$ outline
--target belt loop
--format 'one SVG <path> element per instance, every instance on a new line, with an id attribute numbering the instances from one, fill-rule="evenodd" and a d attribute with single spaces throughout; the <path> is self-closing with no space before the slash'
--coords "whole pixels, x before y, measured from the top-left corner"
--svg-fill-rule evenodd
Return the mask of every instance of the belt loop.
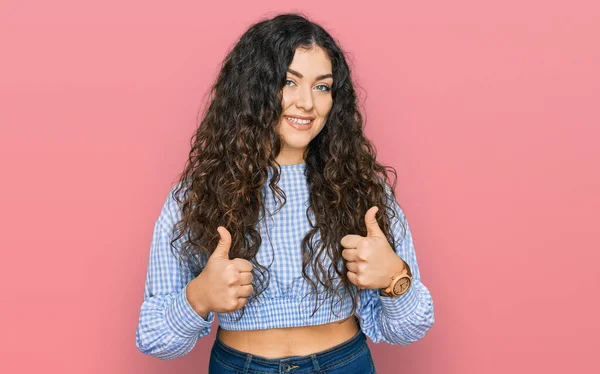
<path id="1" fill-rule="evenodd" d="M 253 356 L 251 354 L 247 354 L 246 359 L 245 365 L 244 369 L 243 374 L 247 374 L 249 372 L 250 366 Z"/>
<path id="2" fill-rule="evenodd" d="M 311 358 L 313 363 L 313 367 L 316 373 L 319 373 L 320 371 L 320 369 L 318 361 L 316 357 L 316 354 L 311 354 Z"/>

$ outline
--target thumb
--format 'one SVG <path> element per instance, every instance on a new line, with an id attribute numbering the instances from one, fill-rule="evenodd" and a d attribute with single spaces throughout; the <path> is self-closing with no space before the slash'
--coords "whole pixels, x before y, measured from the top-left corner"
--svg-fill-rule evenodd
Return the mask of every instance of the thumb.
<path id="1" fill-rule="evenodd" d="M 219 242 L 212 255 L 227 259 L 229 259 L 229 252 L 231 245 L 231 235 L 229 231 L 223 226 L 218 226 L 217 231 L 219 232 L 220 238 Z"/>
<path id="2" fill-rule="evenodd" d="M 367 230 L 367 236 L 380 236 L 383 234 L 377 222 L 376 218 L 376 214 L 379 209 L 377 206 L 373 206 L 366 212 L 365 217 L 365 222 Z"/>

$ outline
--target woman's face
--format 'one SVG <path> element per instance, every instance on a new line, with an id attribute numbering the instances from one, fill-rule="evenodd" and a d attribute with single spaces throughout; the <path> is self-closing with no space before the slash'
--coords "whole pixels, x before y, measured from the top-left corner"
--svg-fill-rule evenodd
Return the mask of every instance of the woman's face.
<path id="1" fill-rule="evenodd" d="M 281 152 L 276 159 L 280 165 L 292 165 L 303 163 L 303 153 L 312 139 L 318 135 L 325 125 L 327 116 L 332 106 L 332 98 L 331 89 L 333 82 L 331 62 L 325 50 L 317 46 L 310 49 L 298 48 L 288 69 L 286 80 L 283 90 L 283 98 L 282 102 L 283 114 L 275 130 L 282 136 Z"/>

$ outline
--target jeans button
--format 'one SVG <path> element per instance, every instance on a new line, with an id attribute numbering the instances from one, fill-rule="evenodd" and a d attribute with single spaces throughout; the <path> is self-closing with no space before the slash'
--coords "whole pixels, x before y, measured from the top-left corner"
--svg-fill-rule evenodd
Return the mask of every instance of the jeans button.
<path id="1" fill-rule="evenodd" d="M 288 372 L 290 371 L 292 367 L 291 366 L 290 364 L 284 364 L 283 367 L 283 371 L 287 373 Z"/>

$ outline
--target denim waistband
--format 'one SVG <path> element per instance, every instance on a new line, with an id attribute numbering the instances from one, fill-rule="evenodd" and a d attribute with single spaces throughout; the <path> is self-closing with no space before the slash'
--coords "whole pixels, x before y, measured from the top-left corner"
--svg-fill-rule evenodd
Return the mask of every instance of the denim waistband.
<path id="1" fill-rule="evenodd" d="M 299 374 L 305 372 L 310 372 L 322 370 L 337 366 L 347 361 L 351 360 L 368 348 L 366 341 L 366 337 L 360 328 L 359 331 L 351 338 L 346 341 L 335 346 L 319 352 L 303 356 L 290 356 L 282 358 L 269 358 L 240 351 L 224 344 L 219 338 L 217 334 L 211 353 L 214 357 L 230 368 L 241 371 L 245 373 L 249 370 L 258 371 L 272 371 L 284 373 Z"/>

